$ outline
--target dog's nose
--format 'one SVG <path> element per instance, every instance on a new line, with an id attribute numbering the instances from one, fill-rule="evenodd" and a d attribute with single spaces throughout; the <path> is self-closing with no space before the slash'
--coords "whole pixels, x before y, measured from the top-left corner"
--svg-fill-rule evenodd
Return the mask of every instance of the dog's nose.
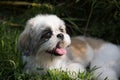
<path id="1" fill-rule="evenodd" d="M 64 39 L 64 35 L 61 33 L 57 35 L 57 39 L 58 38 L 62 40 Z"/>

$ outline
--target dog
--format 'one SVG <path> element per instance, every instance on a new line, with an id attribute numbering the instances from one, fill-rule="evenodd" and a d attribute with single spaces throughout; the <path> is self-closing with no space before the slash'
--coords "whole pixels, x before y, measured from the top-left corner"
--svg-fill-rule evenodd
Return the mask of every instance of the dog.
<path id="1" fill-rule="evenodd" d="M 76 72 L 77 74 L 79 73 L 86 72 L 86 68 L 89 64 L 91 69 L 95 66 L 98 67 L 100 67 L 94 71 L 93 70 L 94 76 L 98 77 L 98 80 L 103 80 L 107 77 L 110 80 L 118 80 L 118 78 L 120 74 L 120 47 L 119 47 L 116 45 L 105 41 L 100 39 L 82 36 L 79 36 L 70 38 L 70 37 L 66 32 L 66 27 L 64 21 L 55 15 L 49 14 L 40 14 L 32 18 L 27 21 L 26 26 L 24 30 L 21 34 L 18 40 L 18 45 L 21 52 L 22 50 L 22 55 L 23 63 L 27 62 L 26 63 L 26 64 L 23 71 L 29 73 L 34 73 L 45 74 L 49 69 L 51 70 L 55 69 L 65 71 Z M 40 68 L 42 70 L 37 70 Z"/>

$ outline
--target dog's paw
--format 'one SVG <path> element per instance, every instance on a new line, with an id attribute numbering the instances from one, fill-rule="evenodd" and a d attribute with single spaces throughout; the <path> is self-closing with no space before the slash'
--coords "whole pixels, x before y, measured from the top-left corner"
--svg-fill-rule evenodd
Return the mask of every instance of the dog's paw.
<path id="1" fill-rule="evenodd" d="M 86 69 L 84 68 L 85 67 L 77 63 L 72 63 L 66 66 L 68 67 L 66 68 L 68 71 L 69 78 L 70 77 L 74 79 L 78 78 L 78 73 L 81 73 L 86 72 Z"/>

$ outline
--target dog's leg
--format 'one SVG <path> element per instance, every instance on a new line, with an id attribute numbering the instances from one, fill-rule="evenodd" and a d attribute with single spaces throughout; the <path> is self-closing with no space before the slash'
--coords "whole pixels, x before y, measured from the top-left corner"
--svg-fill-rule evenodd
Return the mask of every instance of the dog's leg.
<path id="1" fill-rule="evenodd" d="M 78 63 L 73 63 L 69 64 L 67 68 L 68 68 L 68 70 L 72 72 L 77 72 L 75 73 L 79 72 L 82 73 L 86 71 L 83 65 L 81 65 Z"/>
<path id="2" fill-rule="evenodd" d="M 66 68 L 63 69 L 66 71 L 68 71 L 69 78 L 70 77 L 74 79 L 78 78 L 78 73 L 80 72 L 81 73 L 86 72 L 86 70 L 84 66 L 78 63 L 70 63 L 72 64 L 68 64 Z"/>
<path id="3" fill-rule="evenodd" d="M 107 67 L 103 67 L 99 68 L 94 71 L 94 75 L 97 79 L 98 80 L 118 80 L 116 72 L 112 69 Z"/>

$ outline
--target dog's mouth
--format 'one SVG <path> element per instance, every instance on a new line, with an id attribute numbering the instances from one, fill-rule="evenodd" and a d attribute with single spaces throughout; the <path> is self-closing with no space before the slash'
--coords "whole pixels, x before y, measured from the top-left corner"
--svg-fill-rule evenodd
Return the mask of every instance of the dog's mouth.
<path id="1" fill-rule="evenodd" d="M 66 49 L 61 47 L 61 43 L 59 41 L 56 46 L 53 50 L 47 50 L 48 53 L 53 54 L 57 56 L 61 56 L 67 53 Z"/>

